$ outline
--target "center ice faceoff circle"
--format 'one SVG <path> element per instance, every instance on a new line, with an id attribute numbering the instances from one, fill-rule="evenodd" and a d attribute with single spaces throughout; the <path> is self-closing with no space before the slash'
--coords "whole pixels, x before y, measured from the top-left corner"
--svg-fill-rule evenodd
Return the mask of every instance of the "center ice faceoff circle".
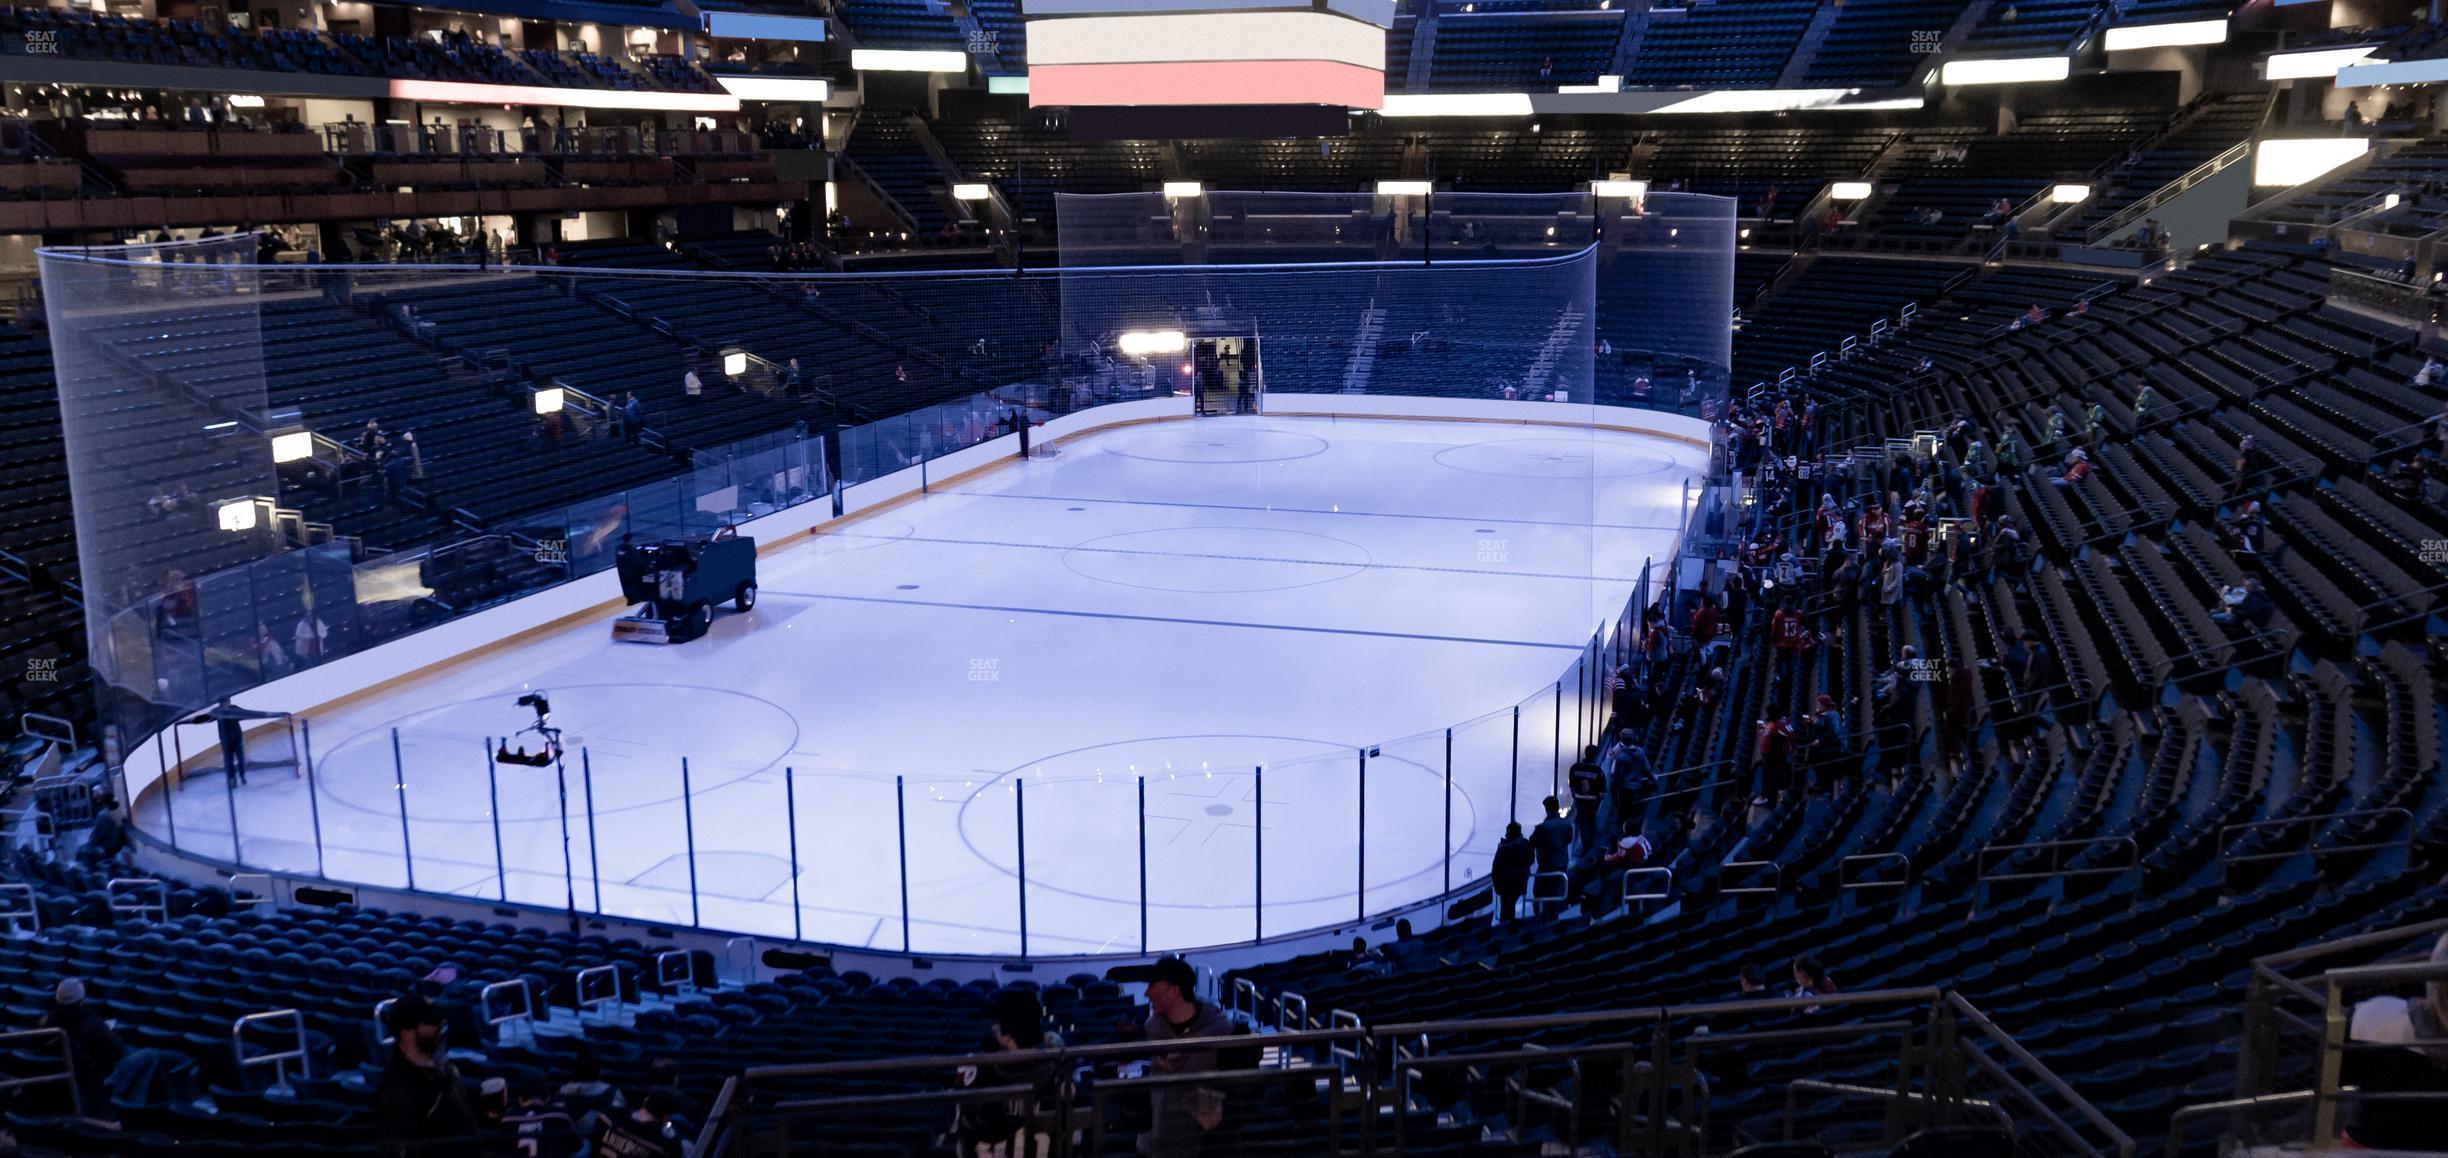
<path id="1" fill-rule="evenodd" d="M 1020 827 L 1025 827 L 1028 887 L 1099 901 L 1135 904 L 1143 782 L 1150 907 L 1197 908 L 1248 902 L 1262 821 L 1267 905 L 1294 905 L 1350 897 L 1357 880 L 1355 841 L 1361 827 L 1360 752 L 1352 746 L 1315 739 L 1251 735 L 1182 735 L 1120 741 L 1054 754 L 979 784 L 961 804 L 959 828 L 973 854 L 1006 876 L 1020 875 Z M 1441 872 L 1443 846 L 1433 838 L 1447 817 L 1443 771 L 1412 753 L 1381 750 L 1367 760 L 1366 827 L 1378 839 L 1369 852 L 1367 886 L 1372 893 Z M 1457 788 L 1451 807 L 1453 847 L 1467 845 L 1477 816 L 1471 800 Z"/>

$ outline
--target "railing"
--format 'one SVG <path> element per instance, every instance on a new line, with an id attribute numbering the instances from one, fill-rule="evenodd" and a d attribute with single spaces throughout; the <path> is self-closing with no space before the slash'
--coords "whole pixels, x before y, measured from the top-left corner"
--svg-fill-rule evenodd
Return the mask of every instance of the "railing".
<path id="1" fill-rule="evenodd" d="M 2230 865 L 2289 859 L 2299 856 L 2318 858 L 2347 853 L 2397 849 L 2412 853 L 2417 826 L 2411 810 L 2399 807 L 2334 812 L 2224 825 L 2219 831 L 2217 846 L 2222 873 Z M 2394 819 L 2401 823 L 2401 835 L 2391 840 L 2365 840 L 2350 844 L 2321 846 L 2318 842 L 2323 829 L 2343 821 Z M 2265 833 L 2277 833 L 2299 828 L 2304 830 L 2302 846 L 2265 851 L 2236 853 L 2234 845 Z"/>
<path id="2" fill-rule="evenodd" d="M 2052 880 L 2096 876 L 2133 875 L 2138 883 L 2142 864 L 2138 843 L 2132 836 L 2118 835 L 1984 846 L 1976 852 L 1976 907 L 1987 906 L 1989 886 L 1999 882 Z M 2069 863 L 2096 849 L 2121 849 L 2126 853 L 2124 863 L 2085 866 Z M 2047 867 L 2001 871 L 1999 859 L 2027 853 L 2042 853 Z"/>
<path id="3" fill-rule="evenodd" d="M 42 929 L 38 897 L 31 885 L 22 883 L 0 883 L 0 935 L 13 936 L 23 933 L 38 933 Z"/>
<path id="4" fill-rule="evenodd" d="M 230 1039 L 234 1068 L 243 1077 L 251 1070 L 268 1066 L 273 1069 L 272 1089 L 289 1090 L 290 1065 L 295 1062 L 298 1076 L 306 1076 L 309 1054 L 307 1031 L 302 1013 L 294 1008 L 245 1015 L 232 1022 Z M 249 1031 L 258 1031 L 286 1040 L 286 1048 L 266 1048 L 258 1052 L 250 1052 Z"/>
<path id="5" fill-rule="evenodd" d="M 1893 888 L 1904 889 L 1911 887 L 1909 876 L 1911 865 L 1910 859 L 1900 852 L 1889 851 L 1844 856 L 1840 861 L 1838 876 L 1840 889 L 1848 890 Z M 1856 865 L 1901 865 L 1907 875 L 1896 880 L 1855 880 L 1853 872 Z"/>
<path id="6" fill-rule="evenodd" d="M 2367 1043 L 2354 1038 L 2349 1027 L 2356 1002 L 2347 997 L 2352 990 L 2409 992 L 2424 984 L 2448 981 L 2448 962 L 2423 961 L 2440 935 L 2448 932 L 2448 918 L 2362 934 L 2253 959 L 2236 1098 L 2179 1110 L 2177 1119 L 2254 1112 L 2309 1103 L 2312 1112 L 2306 1140 L 2316 1149 L 2334 1148 L 2340 1139 L 2340 1112 L 2353 1105 L 2380 1103 L 2448 1103 L 2448 1093 L 2382 1093 L 2347 1087 L 2344 1080 L 2345 1057 L 2354 1052 L 2402 1049 L 2402 1045 Z M 2317 1054 L 2314 1087 L 2308 1090 L 2274 1090 L 2280 1054 L 2307 1046 Z M 2410 964 L 2362 964 L 2397 952 L 2417 958 Z M 2314 978 L 2296 976 L 2303 966 L 2320 970 Z"/>
<path id="7" fill-rule="evenodd" d="M 2141 221 L 2161 206 L 2251 155 L 2252 141 L 2248 139 L 2230 147 L 2155 191 L 2131 203 L 2101 224 L 2087 231 L 2084 236 L 2085 244 L 2094 246 L 2104 243 L 2123 230 Z"/>
<path id="8" fill-rule="evenodd" d="M 151 878 L 113 878 L 106 882 L 106 894 L 109 910 L 122 917 L 135 917 L 158 922 L 167 921 L 168 887 L 165 881 Z"/>
<path id="9" fill-rule="evenodd" d="M 1968 1003 L 1937 990 L 1909 990 L 1368 1026 L 1340 1010 L 1330 1013 L 1331 1028 L 1240 1037 L 1217 1037 L 750 1068 L 727 1084 L 705 1126 L 700 1158 L 726 1158 L 746 1136 L 788 1150 L 794 1139 L 905 1119 L 926 1123 L 961 1105 L 1026 1100 L 1029 1132 L 1046 1138 L 1049 1154 L 1106 1154 L 1107 1107 L 1118 1098 L 1184 1087 L 1233 1091 L 1285 1084 L 1322 1098 L 1323 1115 L 1300 1124 L 1298 1141 L 1324 1154 L 1363 1144 L 1394 1155 L 1415 1152 L 1406 1110 L 1410 1091 L 1428 1078 L 1484 1085 L 1496 1097 L 1565 1115 L 1561 1131 L 1594 1125 L 1618 1152 L 1656 1154 L 1697 1141 L 1688 1116 L 1664 1112 L 1669 1102 L 1705 1099 L 1700 1077 L 1717 1057 L 1738 1058 L 1767 1046 L 1790 1049 L 1849 1042 L 1862 1058 L 1900 1067 L 1894 1089 L 1859 1085 L 1928 1110 L 1918 1125 L 1997 1121 L 2001 1110 L 2057 1153 L 2130 1156 L 2131 1140 Z M 1276 1051 L 1276 1066 L 1140 1077 L 1155 1057 L 1238 1047 Z M 1517 1043 L 1555 1029 L 1570 1029 L 1583 1040 L 1550 1048 Z M 986 1084 L 995 1073 L 1053 1074 L 1052 1083 Z M 1239 1124 L 1229 1113 L 1205 1140 L 1230 1149 Z M 981 1085 L 945 1089 L 940 1074 L 977 1071 Z M 1574 1089 L 1550 1088 L 1542 1075 L 1580 1075 Z M 1813 1008 L 1823 1019 L 1790 1026 L 1779 1020 Z M 1898 1144 L 1908 1123 L 1891 1121 L 1884 1144 Z M 1377 1131 L 1390 1110 L 1391 1137 Z M 1713 1032 L 1679 1028 L 1714 1022 Z"/>
<path id="10" fill-rule="evenodd" d="M 1718 891 L 1727 896 L 1761 895 L 1776 896 L 1783 892 L 1783 866 L 1776 862 L 1763 860 L 1749 861 L 1728 861 L 1721 864 L 1721 879 L 1732 878 L 1738 873 L 1751 873 L 1756 880 L 1763 870 L 1768 883 L 1764 885 L 1722 886 Z"/>
<path id="11" fill-rule="evenodd" d="M 1671 868 L 1660 866 L 1648 866 L 1628 869 L 1621 879 L 1619 901 L 1628 908 L 1633 902 L 1654 900 L 1671 901 L 1675 896 L 1675 876 Z M 1664 884 L 1653 887 L 1644 886 L 1638 882 L 1662 880 Z"/>
<path id="12" fill-rule="evenodd" d="M 24 1056 L 19 1052 L 41 1044 L 55 1046 L 57 1050 L 57 1069 L 46 1068 L 34 1073 L 12 1072 L 0 1075 L 0 1093 L 14 1099 L 15 1091 L 55 1083 L 65 1087 L 72 1114 L 83 1116 L 82 1092 L 75 1075 L 73 1045 L 66 1032 L 56 1028 L 34 1029 L 0 1033 L 0 1048 L 13 1057 Z"/>

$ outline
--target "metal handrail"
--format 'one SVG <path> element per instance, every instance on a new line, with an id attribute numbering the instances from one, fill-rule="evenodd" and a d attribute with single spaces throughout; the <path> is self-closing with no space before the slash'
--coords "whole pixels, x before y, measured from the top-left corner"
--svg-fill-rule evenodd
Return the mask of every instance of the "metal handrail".
<path id="1" fill-rule="evenodd" d="M 621 1003 L 621 986 L 618 968 L 611 965 L 601 965 L 578 970 L 573 977 L 573 1005 L 582 1021 L 589 1013 L 617 1006 Z M 607 978 L 610 982 L 609 993 L 600 992 L 590 995 L 589 981 L 601 982 Z"/>
<path id="2" fill-rule="evenodd" d="M 59 1049 L 59 1071 L 27 1076 L 0 1076 L 0 1095 L 17 1089 L 55 1082 L 65 1084 L 73 1114 L 81 1117 L 83 1113 L 82 1092 L 75 1076 L 73 1043 L 63 1029 L 47 1027 L 0 1033 L 0 1050 L 14 1051 L 16 1045 L 38 1039 L 54 1041 Z"/>
<path id="3" fill-rule="evenodd" d="M 1730 874 L 1736 870 L 1748 870 L 1767 869 L 1772 883 L 1765 886 L 1720 887 L 1720 895 L 1736 896 L 1743 895 L 1778 895 L 1782 893 L 1782 882 L 1783 866 L 1773 861 L 1755 860 L 1751 861 L 1727 861 L 1720 864 L 1721 875 Z"/>
<path id="4" fill-rule="evenodd" d="M 534 1012 L 533 991 L 526 982 L 518 980 L 506 980 L 485 985 L 480 992 L 478 1004 L 480 1015 L 488 1028 L 496 1033 L 495 1041 L 504 1041 L 504 1027 L 514 1023 L 527 1022 L 532 1026 Z M 496 1014 L 496 995 L 515 993 L 518 999 L 516 1007 L 509 1012 Z"/>
<path id="5" fill-rule="evenodd" d="M 738 948 L 744 944 L 747 948 L 745 968 L 738 968 L 737 975 L 739 983 L 744 985 L 755 981 L 760 961 L 758 937 L 750 936 L 737 936 L 724 941 L 722 963 L 724 967 L 731 969 L 740 958 Z"/>
<path id="6" fill-rule="evenodd" d="M 41 928 L 41 918 L 37 894 L 29 883 L 0 883 L 0 907 L 0 935 L 14 935 L 21 931 L 39 934 Z"/>
<path id="7" fill-rule="evenodd" d="M 1308 1002 L 1303 995 L 1289 991 L 1282 991 L 1276 997 L 1276 1028 L 1278 1032 L 1292 1032 L 1309 1028 Z M 1296 1017 L 1293 1011 L 1296 1006 L 1298 1011 Z"/>
<path id="8" fill-rule="evenodd" d="M 1633 901 L 1654 900 L 1671 900 L 1675 894 L 1675 876 L 1671 868 L 1663 866 L 1644 866 L 1626 870 L 1621 881 L 1619 900 L 1627 906 Z M 1636 892 L 1634 881 L 1652 879 L 1663 876 L 1664 884 L 1662 890 Z"/>
<path id="9" fill-rule="evenodd" d="M 2314 1103 L 2319 1093 L 2314 1090 L 2280 1092 L 2229 1099 L 2180 1107 L 2171 1115 L 2167 1137 L 2167 1158 L 2181 1158 L 2184 1147 L 2184 1125 L 2193 1119 L 2260 1109 L 2273 1106 L 2289 1106 Z"/>
<path id="10" fill-rule="evenodd" d="M 2415 833 L 2414 815 L 2404 807 L 2385 808 L 2344 811 L 2230 824 L 2219 829 L 2218 857 L 2222 865 L 2289 859 L 2299 855 L 2309 855 L 2315 858 L 2342 853 L 2394 848 L 2411 850 Z M 2314 847 L 2320 828 L 2339 821 L 2392 816 L 2403 820 L 2403 833 L 2399 839 L 2326 847 Z M 2230 850 L 2235 839 L 2243 834 L 2281 829 L 2295 826 L 2309 826 L 2313 830 L 2306 834 L 2304 847 L 2272 852 L 2232 854 Z"/>
<path id="11" fill-rule="evenodd" d="M 255 908 L 272 908 L 276 906 L 273 878 L 270 873 L 254 872 L 233 872 L 227 876 L 228 887 L 234 903 Z"/>
<path id="12" fill-rule="evenodd" d="M 2045 1086 L 2074 1106 L 2091 1125 L 2109 1138 L 2121 1156 L 2128 1158 L 2135 1152 L 2135 1141 L 2034 1055 L 2004 1032 L 1981 1011 L 1958 993 L 1949 991 L 1944 998 L 1945 1005 L 1961 1019 L 1967 1020 L 2019 1062 Z M 1975 1051 L 1972 1056 L 1982 1057 Z"/>
<path id="13" fill-rule="evenodd" d="M 233 1020 L 230 1036 L 234 1065 L 242 1076 L 251 1068 L 271 1065 L 275 1071 L 272 1089 L 288 1089 L 289 1062 L 298 1062 L 299 1076 L 306 1076 L 309 1068 L 307 1029 L 300 1010 L 292 1008 L 253 1013 Z M 277 1033 L 282 1031 L 277 1027 L 284 1019 L 294 1042 L 288 1049 L 270 1051 L 250 1056 L 246 1049 L 245 1035 L 250 1026 L 264 1025 Z"/>
<path id="14" fill-rule="evenodd" d="M 693 952 L 689 950 L 673 949 L 658 953 L 655 959 L 655 983 L 658 991 L 667 994 L 692 994 L 697 992 Z"/>
<path id="15" fill-rule="evenodd" d="M 1982 846 L 1976 853 L 1977 881 L 1983 884 L 1990 882 L 2117 874 L 2134 871 L 2140 867 L 2139 844 L 2131 835 L 2112 835 L 2037 842 Z M 2127 864 L 2083 868 L 2065 868 L 2063 852 L 2069 849 L 2113 848 L 2122 845 L 2128 852 Z M 1990 859 L 1993 854 L 2028 852 L 2047 851 L 2054 866 L 2047 870 L 2004 873 L 1991 872 Z"/>
<path id="16" fill-rule="evenodd" d="M 1795 1093 L 1812 1092 L 1871 1098 L 1892 1102 L 1932 1104 L 1941 1109 L 1957 1105 L 1975 1107 L 1988 1112 L 1999 1130 L 2012 1134 L 2014 1126 L 2011 1117 L 2001 1108 L 1988 1100 L 1966 1097 L 1954 1097 L 1912 1090 L 1896 1090 L 1815 1079 L 1794 1079 L 1786 1084 L 1784 1119 L 1785 1141 L 1794 1141 L 1793 1130 L 1799 1116 Z"/>
<path id="17" fill-rule="evenodd" d="M 2098 245 L 2122 229 L 2146 217 L 2160 206 L 2250 155 L 2252 142 L 2248 139 L 2232 146 L 2143 197 L 2131 203 L 2100 225 L 2085 232 L 2085 245 Z"/>
<path id="18" fill-rule="evenodd" d="M 1839 862 L 1839 887 L 1844 890 L 1878 888 L 1910 888 L 1909 876 L 1911 865 L 1910 859 L 1901 852 L 1887 851 L 1844 856 Z M 1902 864 L 1908 874 L 1906 878 L 1893 881 L 1864 881 L 1848 880 L 1849 868 L 1858 863 L 1881 863 L 1894 862 Z"/>
<path id="19" fill-rule="evenodd" d="M 155 878 L 112 878 L 107 881 L 105 890 L 108 906 L 113 913 L 140 916 L 151 913 L 154 921 L 167 921 L 169 889 L 166 882 Z"/>

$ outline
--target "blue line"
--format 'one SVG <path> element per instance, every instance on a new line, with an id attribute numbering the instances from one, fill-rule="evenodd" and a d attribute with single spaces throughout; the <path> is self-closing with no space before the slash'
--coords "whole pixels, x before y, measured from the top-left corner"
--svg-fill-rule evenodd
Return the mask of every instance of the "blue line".
<path id="1" fill-rule="evenodd" d="M 1676 530 L 1681 524 L 1620 524 L 1462 515 L 1414 514 L 1266 505 L 1207 503 L 1179 501 L 1110 499 L 1030 494 L 1012 494 L 972 491 L 938 491 L 933 494 L 988 499 L 1012 499 L 1117 505 L 1303 514 L 1483 523 L 1489 522 L 1518 526 L 1547 526 L 1625 531 Z"/>
<path id="2" fill-rule="evenodd" d="M 821 593 L 781 591 L 763 587 L 759 594 L 822 600 L 831 600 L 940 609 L 953 609 L 1122 621 L 1338 635 L 1491 646 L 1580 651 L 1582 643 L 1559 643 L 1278 624 L 1257 623 L 1106 612 L 1097 612 Z"/>

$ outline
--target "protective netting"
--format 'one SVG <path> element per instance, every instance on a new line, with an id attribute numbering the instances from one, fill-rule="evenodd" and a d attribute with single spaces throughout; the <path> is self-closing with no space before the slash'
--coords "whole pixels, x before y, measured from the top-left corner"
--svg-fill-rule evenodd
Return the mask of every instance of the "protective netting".
<path id="1" fill-rule="evenodd" d="M 1096 352 L 1109 372 L 1153 390 L 1195 384 L 1199 341 L 1223 338 L 1251 339 L 1266 391 L 1309 394 L 1344 393 L 1590 402 L 1594 351 L 1593 255 L 1586 247 L 1567 256 L 1516 260 L 1449 260 L 1434 264 L 1377 262 L 1258 267 L 1200 266 L 1122 270 L 1074 269 L 1061 274 L 1063 328 L 1075 347 Z"/>
<path id="2" fill-rule="evenodd" d="M 1156 192 L 1058 195 L 1059 260 L 1067 268 L 1177 265 L 1211 275 L 1233 265 L 1429 264 L 1446 271 L 1460 262 L 1548 259 L 1596 246 L 1592 386 L 1599 401 L 1693 412 L 1725 396 L 1731 360 L 1733 260 L 1740 237 L 1731 198 L 1656 190 L 1636 197 L 1443 191 L 1405 194 L 1257 192 L 1206 190 L 1193 197 Z M 1394 335 L 1406 340 L 1424 330 L 1452 334 L 1457 317 L 1423 319 L 1410 310 L 1387 324 L 1416 323 Z M 1380 276 L 1341 283 L 1337 300 L 1400 294 Z M 1458 394 L 1495 393 L 1501 374 L 1471 374 L 1445 388 Z M 1446 294 L 1437 314 L 1466 315 L 1475 294 Z M 1185 277 L 1166 285 L 1210 284 Z M 1497 324 L 1464 327 L 1495 333 Z"/>

